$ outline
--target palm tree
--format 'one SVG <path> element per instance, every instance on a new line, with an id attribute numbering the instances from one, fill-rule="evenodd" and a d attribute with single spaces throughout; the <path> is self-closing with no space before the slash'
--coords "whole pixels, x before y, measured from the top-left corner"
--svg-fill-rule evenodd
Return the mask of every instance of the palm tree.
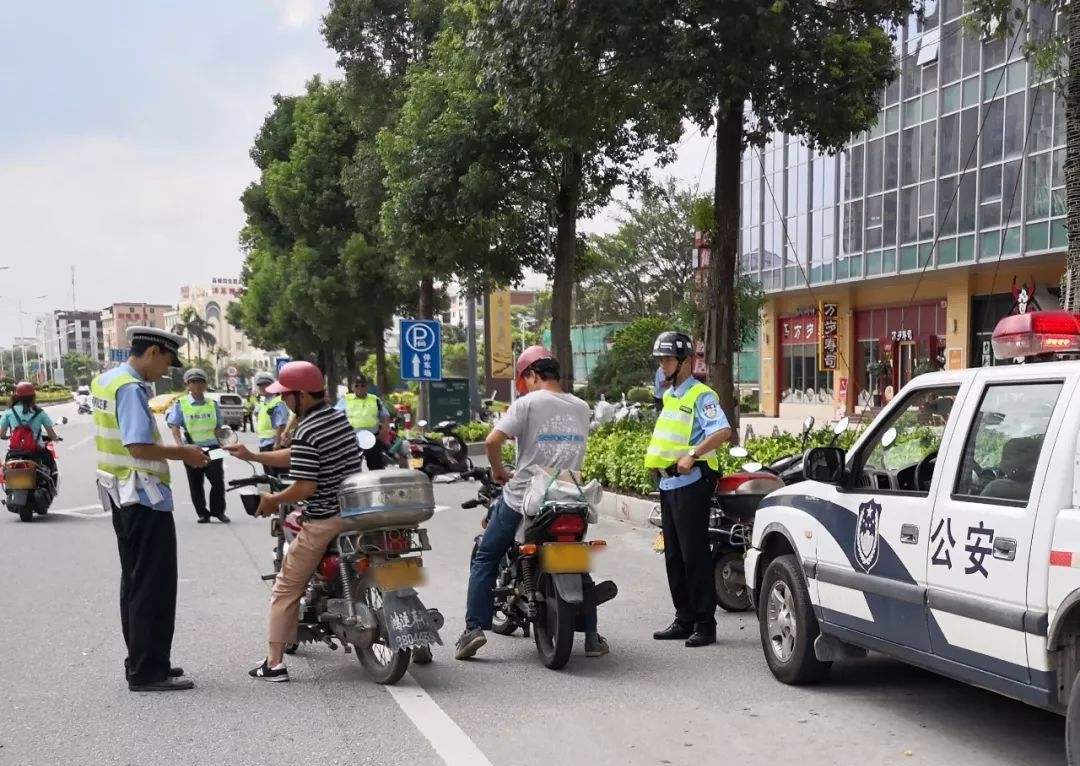
<path id="1" fill-rule="evenodd" d="M 202 358 L 202 348 L 204 343 L 211 348 L 216 344 L 216 339 L 209 331 L 210 326 L 208 322 L 198 315 L 197 311 L 191 306 L 183 308 L 178 322 L 173 326 L 171 331 L 186 337 L 197 344 L 197 358 Z"/>
<path id="2" fill-rule="evenodd" d="M 217 347 L 213 352 L 216 361 L 215 370 L 216 385 L 221 388 L 220 378 L 221 378 L 220 372 L 223 369 L 224 363 L 228 358 L 229 354 L 227 350 L 221 347 Z"/>

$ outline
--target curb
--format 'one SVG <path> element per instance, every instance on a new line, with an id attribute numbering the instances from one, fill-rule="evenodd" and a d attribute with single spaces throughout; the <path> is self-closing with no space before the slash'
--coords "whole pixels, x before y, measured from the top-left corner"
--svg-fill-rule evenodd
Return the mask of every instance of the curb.
<path id="1" fill-rule="evenodd" d="M 647 528 L 650 513 L 659 500 L 618 494 L 606 489 L 597 511 L 602 515 L 620 521 Z"/>
<path id="2" fill-rule="evenodd" d="M 485 446 L 484 442 L 472 442 L 467 444 L 467 451 L 469 456 L 483 456 L 485 453 Z"/>

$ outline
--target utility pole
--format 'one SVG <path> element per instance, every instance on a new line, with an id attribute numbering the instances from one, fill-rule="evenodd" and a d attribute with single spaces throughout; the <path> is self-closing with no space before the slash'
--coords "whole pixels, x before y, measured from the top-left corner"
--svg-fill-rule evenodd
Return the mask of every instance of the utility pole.
<path id="1" fill-rule="evenodd" d="M 74 263 L 71 267 L 71 279 L 72 301 L 72 310 L 75 311 L 77 310 L 76 302 L 75 271 L 75 267 Z"/>

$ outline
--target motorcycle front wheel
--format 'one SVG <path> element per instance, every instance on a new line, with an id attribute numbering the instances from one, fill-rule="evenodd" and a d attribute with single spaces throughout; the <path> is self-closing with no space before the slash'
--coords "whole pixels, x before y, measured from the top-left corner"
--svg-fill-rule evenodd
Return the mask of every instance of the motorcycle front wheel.
<path id="1" fill-rule="evenodd" d="M 544 573 L 540 578 L 539 589 L 544 598 L 537 606 L 534 630 L 534 640 L 543 664 L 550 669 L 557 670 L 563 668 L 569 660 L 573 646 L 575 622 L 575 609 L 559 596 L 552 577 Z"/>
<path id="2" fill-rule="evenodd" d="M 387 646 L 383 637 L 378 637 L 370 646 L 362 647 L 354 645 L 357 657 L 365 671 L 374 682 L 385 685 L 393 685 L 402 677 L 408 668 L 411 657 L 411 649 L 394 650 Z M 368 606 L 376 613 L 382 610 L 383 602 L 381 590 L 376 586 L 369 586 L 364 591 L 363 597 Z"/>

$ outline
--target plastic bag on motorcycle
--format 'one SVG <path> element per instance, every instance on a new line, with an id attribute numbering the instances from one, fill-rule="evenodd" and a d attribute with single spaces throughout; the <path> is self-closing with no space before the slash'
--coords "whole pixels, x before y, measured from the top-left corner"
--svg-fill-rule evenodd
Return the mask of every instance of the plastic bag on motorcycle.
<path id="1" fill-rule="evenodd" d="M 548 468 L 538 468 L 533 475 L 525 492 L 521 509 L 523 515 L 529 518 L 537 516 L 546 503 L 586 503 L 589 509 L 587 519 L 588 523 L 593 524 L 598 521 L 598 507 L 603 495 L 603 488 L 597 480 L 593 480 L 583 485 L 579 477 L 573 471 Z"/>

